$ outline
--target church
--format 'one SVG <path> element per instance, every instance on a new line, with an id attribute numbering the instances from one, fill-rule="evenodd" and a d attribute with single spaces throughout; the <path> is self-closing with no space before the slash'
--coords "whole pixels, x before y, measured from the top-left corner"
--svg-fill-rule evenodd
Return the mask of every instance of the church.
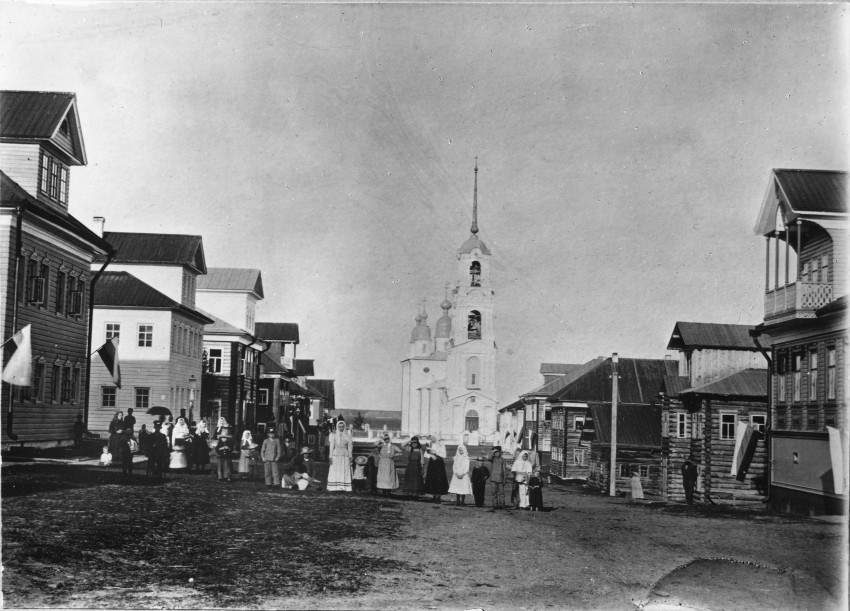
<path id="1" fill-rule="evenodd" d="M 407 358 L 402 363 L 402 435 L 432 435 L 447 441 L 465 441 L 472 445 L 493 440 L 497 429 L 496 361 L 497 353 L 493 322 L 494 293 L 491 281 L 491 252 L 478 235 L 477 212 L 477 181 L 478 169 L 476 161 L 475 172 L 472 222 L 469 236 L 457 251 L 457 267 L 455 285 L 450 291 L 451 283 L 447 283 L 445 296 L 440 306 L 442 313 L 432 332 L 424 306 L 420 306 L 411 336 Z"/>

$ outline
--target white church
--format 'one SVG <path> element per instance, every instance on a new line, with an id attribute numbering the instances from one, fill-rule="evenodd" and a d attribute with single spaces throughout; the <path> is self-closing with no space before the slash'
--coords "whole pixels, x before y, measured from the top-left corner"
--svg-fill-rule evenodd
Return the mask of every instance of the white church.
<path id="1" fill-rule="evenodd" d="M 491 282 L 491 252 L 478 236 L 477 213 L 477 162 L 475 172 L 471 234 L 457 251 L 457 268 L 456 283 L 450 294 L 447 287 L 445 298 L 440 305 L 442 313 L 432 332 L 424 306 L 420 306 L 409 345 L 409 357 L 402 362 L 402 435 L 432 435 L 447 441 L 465 441 L 471 445 L 493 440 L 497 429 L 496 361 L 497 353 L 493 323 L 494 293 Z"/>

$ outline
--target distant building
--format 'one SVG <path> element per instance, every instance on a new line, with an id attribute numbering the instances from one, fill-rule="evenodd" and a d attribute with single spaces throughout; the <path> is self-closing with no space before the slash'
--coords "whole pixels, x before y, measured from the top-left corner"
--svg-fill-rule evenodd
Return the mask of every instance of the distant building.
<path id="1" fill-rule="evenodd" d="M 260 358 L 260 376 L 258 402 L 258 422 L 273 422 L 280 423 L 288 405 L 294 379 L 294 363 L 300 338 L 298 325 L 294 323 L 255 322 L 255 335 L 270 347 Z"/>
<path id="2" fill-rule="evenodd" d="M 31 386 L 25 387 L 2 384 L 0 399 L 2 404 L 3 448 L 11 444 L 54 445 L 72 441 L 76 414 L 85 414 L 88 379 L 91 289 L 103 267 L 91 272 L 92 259 L 112 253 L 109 244 L 69 214 L 70 167 L 87 164 L 75 93 L 2 91 L 0 95 L 0 278 L 0 342 L 5 343 L 21 328 L 31 324 L 32 364 Z M 2 355 L 4 367 L 11 356 L 13 343 L 4 346 Z"/>
<path id="3" fill-rule="evenodd" d="M 770 403 L 770 504 L 774 510 L 805 514 L 846 514 L 848 495 L 846 352 L 847 340 L 848 176 L 846 172 L 806 170 L 773 169 L 754 232 L 766 239 L 765 292 L 764 319 L 755 332 L 760 342 L 769 347 L 773 363 Z"/>

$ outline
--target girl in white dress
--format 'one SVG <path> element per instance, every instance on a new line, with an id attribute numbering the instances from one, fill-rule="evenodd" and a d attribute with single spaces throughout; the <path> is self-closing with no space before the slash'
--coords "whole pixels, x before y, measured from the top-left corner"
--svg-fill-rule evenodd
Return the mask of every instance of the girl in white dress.
<path id="1" fill-rule="evenodd" d="M 453 475 L 448 492 L 456 494 L 456 505 L 465 505 L 465 495 L 472 494 L 471 484 L 469 474 L 470 466 L 466 448 L 459 444 L 453 462 Z"/>

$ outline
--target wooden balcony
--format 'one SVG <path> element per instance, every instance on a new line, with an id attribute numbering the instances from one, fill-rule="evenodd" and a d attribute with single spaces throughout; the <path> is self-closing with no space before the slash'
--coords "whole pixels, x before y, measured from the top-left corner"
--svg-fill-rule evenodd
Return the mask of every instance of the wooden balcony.
<path id="1" fill-rule="evenodd" d="M 833 300 L 833 284 L 827 283 L 798 281 L 766 292 L 765 296 L 764 317 L 766 321 L 780 316 L 790 318 L 809 318 L 814 317 L 814 311 L 829 303 Z"/>

